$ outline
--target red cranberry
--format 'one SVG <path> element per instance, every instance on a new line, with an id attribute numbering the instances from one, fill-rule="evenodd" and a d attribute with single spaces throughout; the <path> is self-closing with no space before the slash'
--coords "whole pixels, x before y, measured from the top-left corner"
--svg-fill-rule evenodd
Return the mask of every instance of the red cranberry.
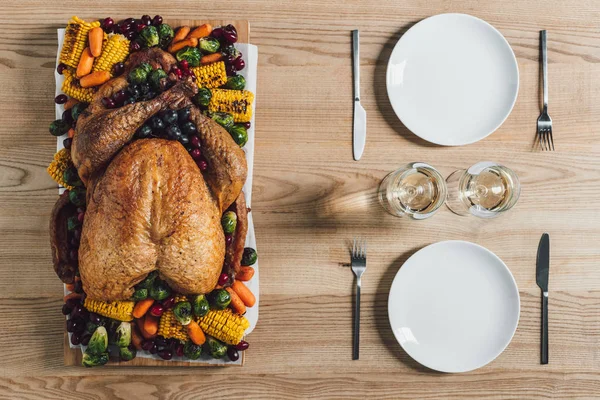
<path id="1" fill-rule="evenodd" d="M 116 76 L 121 75 L 124 71 L 124 63 L 120 62 L 118 63 L 116 63 L 113 67 L 113 74 Z"/>
<path id="2" fill-rule="evenodd" d="M 77 217 L 79 222 L 82 223 L 83 223 L 84 218 L 85 214 L 86 213 L 81 212 L 83 213 L 78 213 Z"/>
<path id="3" fill-rule="evenodd" d="M 135 52 L 140 50 L 141 48 L 141 47 L 140 43 L 136 41 L 132 41 L 130 44 L 130 52 Z"/>
<path id="4" fill-rule="evenodd" d="M 233 66 L 237 69 L 235 70 L 239 71 L 245 68 L 245 61 L 240 57 L 233 61 Z"/>
<path id="5" fill-rule="evenodd" d="M 184 354 L 184 345 L 180 343 L 180 344 L 177 345 L 176 350 L 176 354 L 178 357 L 182 357 Z"/>
<path id="6" fill-rule="evenodd" d="M 221 287 L 222 286 L 226 285 L 229 281 L 229 275 L 225 273 L 223 273 L 219 276 L 218 283 Z"/>
<path id="7" fill-rule="evenodd" d="M 126 92 L 123 90 L 118 90 L 112 97 L 113 101 L 117 104 L 121 104 L 126 100 L 127 96 Z"/>
<path id="8" fill-rule="evenodd" d="M 159 15 L 155 15 L 152 21 L 152 25 L 157 26 L 161 25 L 163 21 L 163 18 Z"/>
<path id="9" fill-rule="evenodd" d="M 224 31 L 234 33 L 237 35 L 237 31 L 234 25 L 230 24 L 229 24 L 224 27 Z"/>
<path id="10" fill-rule="evenodd" d="M 62 75 L 64 71 L 67 67 L 65 64 L 61 63 L 57 66 L 57 70 L 58 74 Z"/>
<path id="11" fill-rule="evenodd" d="M 208 169 L 208 164 L 205 160 L 201 160 L 196 163 L 201 171 L 204 171 Z"/>
<path id="12" fill-rule="evenodd" d="M 191 157 L 195 160 L 199 160 L 201 157 L 201 153 L 200 149 L 196 148 L 194 148 L 190 153 Z"/>
<path id="13" fill-rule="evenodd" d="M 233 236 L 229 234 L 227 234 L 226 236 L 225 234 L 226 244 L 227 246 L 231 245 L 233 241 Z"/>
<path id="14" fill-rule="evenodd" d="M 76 229 L 73 231 L 73 235 L 74 239 L 79 240 L 80 240 L 81 236 L 81 231 L 80 229 Z"/>
<path id="15" fill-rule="evenodd" d="M 144 341 L 143 341 L 141 346 L 143 350 L 148 351 L 153 347 L 154 347 L 154 342 L 151 340 L 146 340 Z"/>
<path id="16" fill-rule="evenodd" d="M 55 103 L 58 104 L 63 104 L 67 102 L 68 101 L 68 97 L 64 94 L 61 94 L 55 97 Z"/>
<path id="17" fill-rule="evenodd" d="M 135 31 L 139 33 L 140 32 L 146 27 L 146 26 L 147 25 L 142 22 L 138 23 L 137 23 L 135 27 Z"/>
<path id="18" fill-rule="evenodd" d="M 153 344 L 153 345 L 149 351 L 152 354 L 156 354 L 158 352 L 158 348 L 157 346 Z"/>
<path id="19" fill-rule="evenodd" d="M 226 72 L 227 76 L 235 76 L 237 75 L 237 71 L 234 65 L 227 65 L 226 68 Z"/>
<path id="20" fill-rule="evenodd" d="M 86 346 L 88 345 L 92 335 L 93 334 L 85 333 L 82 336 L 81 340 L 81 344 L 84 346 Z"/>
<path id="21" fill-rule="evenodd" d="M 173 307 L 175 303 L 175 299 L 173 296 L 169 296 L 169 297 L 162 301 L 162 306 L 164 310 L 167 310 Z"/>
<path id="22" fill-rule="evenodd" d="M 136 32 L 132 30 L 133 31 L 129 31 L 125 33 L 124 32 L 124 36 L 129 40 L 131 40 L 135 38 L 136 36 Z"/>
<path id="23" fill-rule="evenodd" d="M 128 18 L 123 21 L 122 20 L 122 24 L 134 24 L 136 22 L 135 19 L 130 17 L 131 18 Z"/>
<path id="24" fill-rule="evenodd" d="M 217 39 L 221 39 L 223 36 L 223 28 L 219 27 L 217 28 L 216 28 L 211 32 L 211 36 Z"/>
<path id="25" fill-rule="evenodd" d="M 114 26 L 114 21 L 112 18 L 108 17 L 104 19 L 101 24 L 102 28 L 106 31 Z"/>
<path id="26" fill-rule="evenodd" d="M 235 362 L 236 361 L 239 359 L 239 354 L 237 350 L 234 347 L 230 346 L 227 350 L 227 354 L 230 360 Z"/>
<path id="27" fill-rule="evenodd" d="M 102 104 L 107 108 L 113 108 L 115 107 L 115 103 L 112 99 L 108 97 L 104 97 L 102 100 Z"/>
<path id="28" fill-rule="evenodd" d="M 72 144 L 72 138 L 67 138 L 63 140 L 63 145 L 66 149 L 70 149 Z"/>
<path id="29" fill-rule="evenodd" d="M 164 309 L 163 305 L 157 303 L 153 305 L 150 310 L 151 315 L 156 316 L 154 317 L 159 317 L 163 314 L 164 310 Z"/>
<path id="30" fill-rule="evenodd" d="M 71 334 L 71 343 L 76 346 L 80 344 L 81 344 L 81 335 L 78 333 L 75 333 Z"/>
<path id="31" fill-rule="evenodd" d="M 148 15 L 143 15 L 141 18 L 142 23 L 143 23 L 147 26 L 151 25 L 152 21 L 152 18 Z"/>
<path id="32" fill-rule="evenodd" d="M 154 340 L 155 345 L 159 347 L 163 347 L 167 346 L 167 340 L 164 336 L 158 335 Z"/>
<path id="33" fill-rule="evenodd" d="M 179 63 L 179 65 L 184 71 L 188 70 L 189 66 L 189 64 L 187 60 L 182 60 Z"/>
<path id="34" fill-rule="evenodd" d="M 77 207 L 76 211 L 78 214 L 81 213 L 85 212 L 85 208 L 81 207 Z"/>
<path id="35" fill-rule="evenodd" d="M 244 125 L 245 129 L 248 129 L 246 130 L 250 129 L 251 125 L 251 122 L 249 121 L 247 122 L 245 122 Z"/>
<path id="36" fill-rule="evenodd" d="M 227 43 L 232 44 L 237 42 L 237 32 L 227 31 L 229 30 L 224 30 L 223 33 L 223 38 Z"/>
<path id="37" fill-rule="evenodd" d="M 120 33 L 125 34 L 133 30 L 133 24 L 126 23 L 122 23 L 119 25 L 119 29 Z"/>
<path id="38" fill-rule="evenodd" d="M 191 137 L 190 142 L 191 146 L 196 149 L 198 149 L 200 146 L 200 140 L 198 136 L 195 135 Z"/>
<path id="39" fill-rule="evenodd" d="M 164 349 L 160 351 L 158 351 L 158 355 L 163 359 L 165 360 L 169 360 L 172 358 L 173 354 L 170 350 Z"/>

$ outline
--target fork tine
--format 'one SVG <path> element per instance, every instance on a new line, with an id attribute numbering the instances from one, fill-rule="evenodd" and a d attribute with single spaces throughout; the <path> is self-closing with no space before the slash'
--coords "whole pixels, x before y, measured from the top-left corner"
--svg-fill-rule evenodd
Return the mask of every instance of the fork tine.
<path id="1" fill-rule="evenodd" d="M 354 258 L 358 257 L 357 256 L 357 240 L 355 236 L 353 243 L 352 256 Z"/>
<path id="2" fill-rule="evenodd" d="M 552 130 L 550 127 L 549 132 L 549 136 L 551 144 L 551 150 L 553 151 L 555 150 L 554 147 L 552 132 Z"/>
<path id="3" fill-rule="evenodd" d="M 548 151 L 549 150 L 547 134 L 547 130 L 543 128 L 542 133 L 544 145 L 544 151 Z"/>
<path id="4" fill-rule="evenodd" d="M 366 260 L 367 246 L 367 241 L 365 237 L 364 239 L 363 256 Z"/>

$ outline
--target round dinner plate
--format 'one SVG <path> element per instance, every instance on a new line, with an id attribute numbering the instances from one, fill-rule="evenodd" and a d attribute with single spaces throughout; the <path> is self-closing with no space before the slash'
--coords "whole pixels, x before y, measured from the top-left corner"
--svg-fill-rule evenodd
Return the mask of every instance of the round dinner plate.
<path id="1" fill-rule="evenodd" d="M 442 145 L 463 145 L 473 143 L 484 138 L 496 130 L 509 115 L 517 98 L 519 83 L 518 65 L 512 49 L 501 33 L 485 21 L 466 14 L 440 14 L 423 20 L 413 26 L 403 35 L 394 48 L 389 60 L 386 79 L 388 96 L 395 112 L 405 126 L 418 136 L 430 142 Z"/>
<path id="2" fill-rule="evenodd" d="M 489 250 L 473 243 L 462 241 L 443 241 L 428 246 L 416 252 L 401 267 L 393 281 L 389 296 L 388 310 L 391 327 L 396 338 L 405 351 L 416 361 L 429 368 L 444 372 L 463 372 L 480 368 L 495 359 L 509 344 L 517 327 L 520 313 L 520 297 L 514 277 L 502 260 Z"/>

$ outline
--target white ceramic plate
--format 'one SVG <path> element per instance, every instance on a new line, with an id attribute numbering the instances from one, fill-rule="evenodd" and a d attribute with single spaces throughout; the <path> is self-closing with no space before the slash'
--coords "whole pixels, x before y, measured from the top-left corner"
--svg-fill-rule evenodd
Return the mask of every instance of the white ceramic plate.
<path id="1" fill-rule="evenodd" d="M 458 241 L 443 241 L 423 248 L 410 257 L 399 270 L 393 282 L 389 297 L 388 310 L 391 327 L 398 342 L 413 359 L 429 368 L 444 372 L 463 372 L 480 368 L 495 359 L 509 344 L 517 327 L 520 313 L 520 298 L 516 283 L 510 271 L 500 258 L 485 248 L 470 242 Z"/>
<path id="2" fill-rule="evenodd" d="M 485 21 L 466 14 L 440 14 L 423 20 L 412 27 L 403 35 L 396 45 L 389 60 L 386 79 L 388 96 L 395 112 L 406 127 L 418 136 L 430 142 L 442 145 L 465 145 L 481 140 L 496 130 L 509 115 L 517 98 L 519 83 L 518 65 L 512 49 L 501 33 Z"/>

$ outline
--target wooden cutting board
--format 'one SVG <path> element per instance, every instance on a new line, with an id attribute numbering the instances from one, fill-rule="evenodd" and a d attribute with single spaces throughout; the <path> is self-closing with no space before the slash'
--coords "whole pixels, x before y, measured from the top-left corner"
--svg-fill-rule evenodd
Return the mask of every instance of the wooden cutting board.
<path id="1" fill-rule="evenodd" d="M 216 366 L 243 366 L 245 358 L 244 352 L 239 352 L 243 363 L 239 364 L 211 364 L 199 362 L 179 361 L 164 361 L 147 358 L 136 357 L 134 360 L 127 362 L 115 362 L 111 361 L 107 366 L 141 366 L 164 367 L 193 367 Z M 172 26 L 176 30 L 177 27 L 184 26 L 196 27 L 206 23 L 210 23 L 213 27 L 231 24 L 235 26 L 238 33 L 238 43 L 249 43 L 249 22 L 246 20 L 237 20 L 233 21 L 225 20 L 197 20 L 181 19 L 169 20 L 165 19 L 165 22 Z M 70 348 L 68 335 L 65 331 L 64 338 L 64 362 L 66 366 L 81 366 L 82 354 L 80 348 Z"/>

